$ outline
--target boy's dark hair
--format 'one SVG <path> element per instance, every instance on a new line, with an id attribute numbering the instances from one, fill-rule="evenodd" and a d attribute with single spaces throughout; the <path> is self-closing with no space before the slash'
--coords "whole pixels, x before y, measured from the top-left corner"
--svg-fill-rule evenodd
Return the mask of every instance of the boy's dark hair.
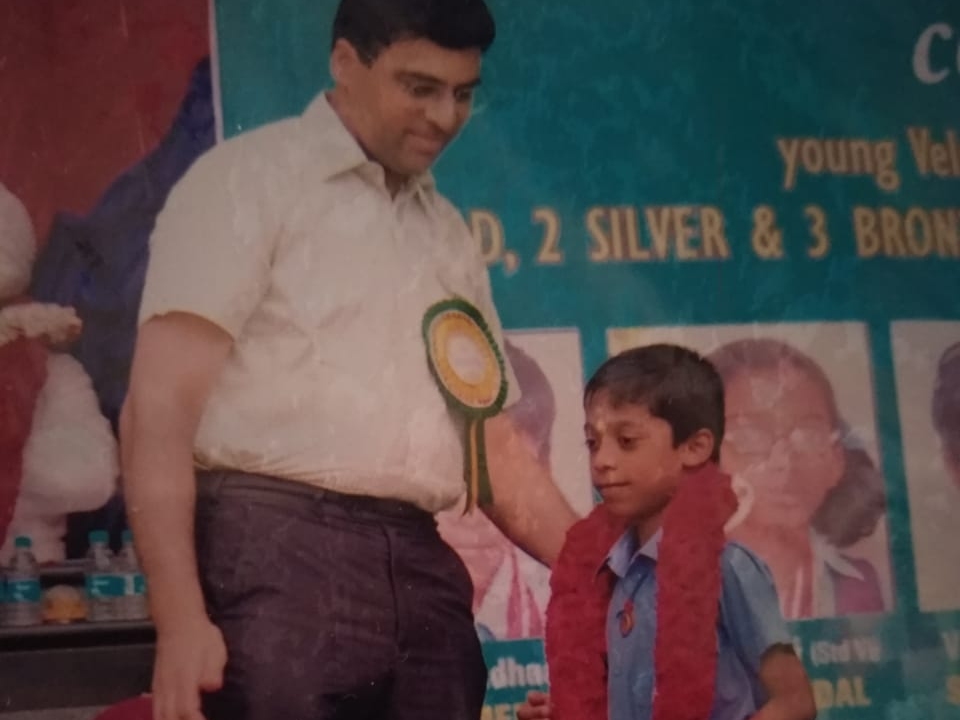
<path id="1" fill-rule="evenodd" d="M 811 520 L 812 527 L 838 548 L 845 548 L 872 534 L 886 511 L 886 493 L 883 475 L 868 454 L 862 448 L 851 445 L 848 438 L 841 437 L 844 460 L 844 472 L 838 483 L 829 490 Z M 726 383 L 730 383 L 741 374 L 757 370 L 775 369 L 784 364 L 791 366 L 809 378 L 821 391 L 830 413 L 834 430 L 843 433 L 845 425 L 838 409 L 832 384 L 821 366 L 812 358 L 791 345 L 771 338 L 749 338 L 732 342 L 715 350 L 709 357 Z"/>
<path id="2" fill-rule="evenodd" d="M 406 39 L 426 39 L 442 47 L 453 50 L 478 49 L 485 53 L 495 38 L 495 22 L 484 0 L 341 0 L 333 23 L 332 44 L 342 37 L 351 43 L 365 63 L 372 63 L 382 50 L 394 42 Z"/>
<path id="3" fill-rule="evenodd" d="M 933 424 L 950 459 L 956 463 L 960 463 L 960 343 L 956 343 L 947 349 L 939 359 L 931 407 Z"/>
<path id="4" fill-rule="evenodd" d="M 667 422 L 672 430 L 674 447 L 687 440 L 700 430 L 707 429 L 713 434 L 715 443 L 711 461 L 718 462 L 724 433 L 725 416 L 723 382 L 713 365 L 699 354 L 687 348 L 668 344 L 656 344 L 630 349 L 610 358 L 601 366 L 587 383 L 584 394 L 584 403 L 588 404 L 599 392 L 605 392 L 613 406 L 628 404 L 642 405 L 647 408 L 651 415 Z"/>

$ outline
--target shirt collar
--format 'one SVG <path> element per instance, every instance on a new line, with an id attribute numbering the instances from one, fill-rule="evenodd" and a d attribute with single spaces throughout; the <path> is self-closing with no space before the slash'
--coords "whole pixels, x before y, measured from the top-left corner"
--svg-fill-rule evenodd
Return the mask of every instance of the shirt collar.
<path id="1" fill-rule="evenodd" d="M 607 567 L 619 577 L 624 577 L 636 557 L 643 556 L 656 563 L 659 555 L 659 545 L 662 538 L 662 528 L 658 529 L 655 533 L 643 546 L 639 548 L 634 527 L 629 527 L 611 548 L 600 569 Z"/>
<path id="2" fill-rule="evenodd" d="M 331 105 L 325 91 L 318 94 L 307 107 L 302 116 L 305 123 L 315 132 L 318 145 L 317 162 L 324 179 L 330 179 L 338 175 L 368 167 L 379 167 L 378 163 L 369 159 L 360 145 L 343 123 Z M 433 175 L 429 170 L 410 179 L 410 183 L 417 194 L 424 201 L 437 186 Z"/>

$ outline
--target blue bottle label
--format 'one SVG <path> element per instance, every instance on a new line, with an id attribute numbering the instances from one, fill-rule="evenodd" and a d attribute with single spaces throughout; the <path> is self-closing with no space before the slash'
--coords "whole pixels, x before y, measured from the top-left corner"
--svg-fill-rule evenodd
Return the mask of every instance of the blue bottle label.
<path id="1" fill-rule="evenodd" d="M 26 579 L 22 580 L 12 580 L 7 582 L 7 602 L 28 602 L 32 603 L 39 602 L 41 598 L 41 587 L 38 579 Z"/>
<path id="2" fill-rule="evenodd" d="M 146 585 L 144 576 L 140 573 L 132 573 L 124 576 L 124 594 L 128 596 L 144 595 L 146 591 Z"/>
<path id="3" fill-rule="evenodd" d="M 124 580 L 122 576 L 106 574 L 99 574 L 95 575 L 89 575 L 86 580 L 86 588 L 88 596 L 92 598 L 112 598 L 121 597 L 124 593 Z"/>

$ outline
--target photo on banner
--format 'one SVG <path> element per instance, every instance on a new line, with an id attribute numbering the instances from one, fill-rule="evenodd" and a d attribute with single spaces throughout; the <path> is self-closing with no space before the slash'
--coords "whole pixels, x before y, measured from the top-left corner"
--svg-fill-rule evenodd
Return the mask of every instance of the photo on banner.
<path id="1" fill-rule="evenodd" d="M 960 517 L 960 321 L 899 321 L 892 323 L 891 333 L 902 444 L 908 495 L 919 610 L 928 612 L 960 610 L 960 544 L 957 540 L 957 524 Z"/>
<path id="2" fill-rule="evenodd" d="M 634 346 L 663 342 L 675 343 L 699 351 L 715 364 L 725 384 L 726 428 L 721 450 L 721 466 L 731 475 L 741 506 L 729 525 L 729 536 L 756 551 L 772 571 L 785 618 L 790 621 L 890 612 L 893 608 L 893 584 L 888 537 L 885 482 L 880 470 L 871 368 L 867 332 L 863 323 L 798 323 L 609 329 L 608 346 L 611 355 Z"/>
<path id="3" fill-rule="evenodd" d="M 587 456 L 583 440 L 582 379 L 583 374 L 579 332 L 575 329 L 556 328 L 543 330 L 514 330 L 506 333 L 504 350 L 517 378 L 521 395 L 517 403 L 507 409 L 540 463 L 548 466 L 552 479 L 578 515 L 585 515 L 593 504 Z M 485 642 L 543 638 L 549 591 L 549 569 L 518 548 L 480 511 L 464 515 L 462 502 L 437 516 L 441 535 L 458 553 L 466 565 L 474 585 L 474 612 L 479 637 Z"/>

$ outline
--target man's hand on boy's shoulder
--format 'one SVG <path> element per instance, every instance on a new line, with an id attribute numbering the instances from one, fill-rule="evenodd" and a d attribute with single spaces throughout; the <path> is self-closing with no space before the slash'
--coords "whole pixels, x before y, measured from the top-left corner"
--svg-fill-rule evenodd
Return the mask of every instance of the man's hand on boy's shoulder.
<path id="1" fill-rule="evenodd" d="M 810 680 L 804 667 L 791 645 L 777 644 L 768 649 L 762 657 L 759 672 L 759 679 L 769 698 L 767 702 L 750 720 L 813 720 L 817 713 Z"/>
<path id="2" fill-rule="evenodd" d="M 525 702 L 517 709 L 517 716 L 518 720 L 528 720 L 549 719 L 551 716 L 551 708 L 548 694 L 538 691 L 530 691 Z"/>

